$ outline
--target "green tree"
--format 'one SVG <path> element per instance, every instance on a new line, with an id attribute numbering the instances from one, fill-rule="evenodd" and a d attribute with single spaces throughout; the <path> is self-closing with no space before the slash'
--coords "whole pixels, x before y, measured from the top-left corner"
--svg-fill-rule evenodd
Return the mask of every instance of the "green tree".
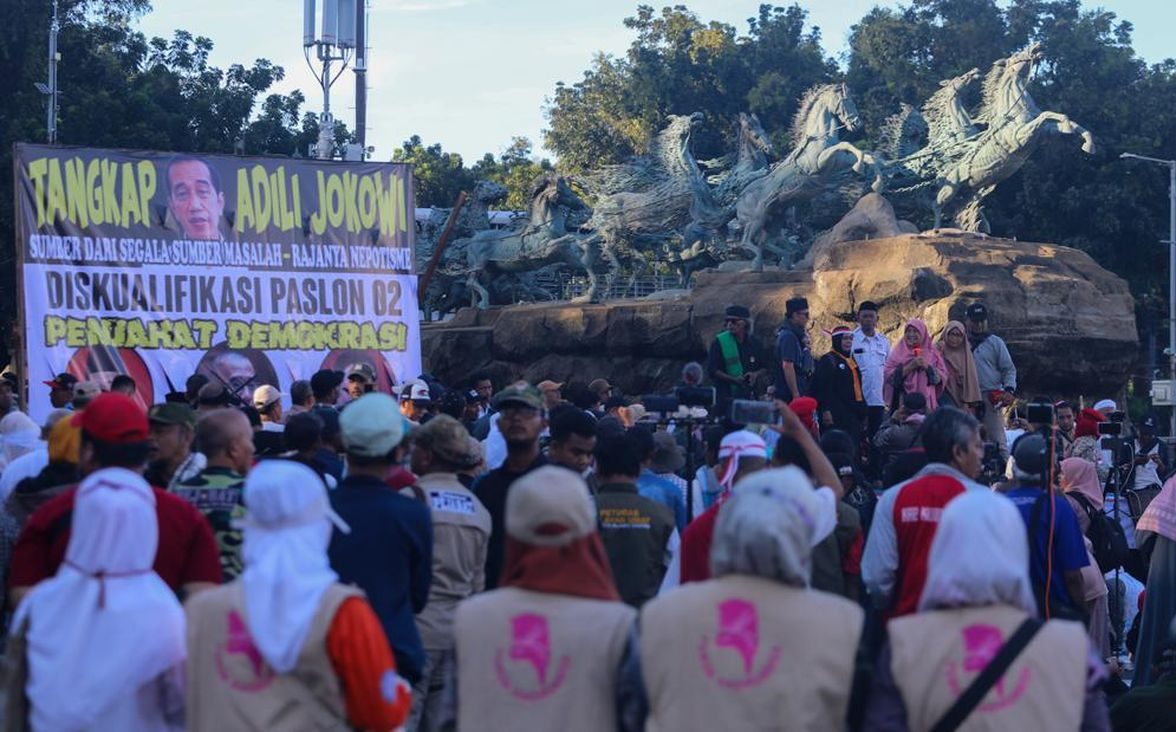
<path id="1" fill-rule="evenodd" d="M 937 90 L 939 81 L 957 76 L 974 67 L 985 70 L 992 62 L 1024 44 L 1026 37 L 1016 38 L 1010 33 L 1005 15 L 993 0 L 918 0 L 912 6 L 896 9 L 876 7 L 851 29 L 847 79 L 868 130 L 877 131 L 886 117 L 897 111 L 900 101 L 918 106 Z"/>
<path id="2" fill-rule="evenodd" d="M 801 93 L 809 86 L 838 78 L 837 67 L 821 48 L 819 31 L 806 28 L 806 12 L 797 5 L 786 7 L 761 5 L 742 36 L 730 25 L 713 21 L 705 23 L 685 6 L 667 7 L 658 12 L 645 4 L 623 22 L 636 36 L 624 57 L 598 55 L 581 80 L 573 84 L 559 83 L 547 106 L 549 127 L 543 134 L 547 146 L 558 154 L 561 167 L 572 171 L 585 170 L 604 163 L 617 162 L 642 151 L 668 115 L 702 112 L 706 120 L 691 142 L 698 157 L 712 157 L 726 152 L 729 132 L 741 111 L 756 111 L 766 129 L 782 142 Z"/>
<path id="3" fill-rule="evenodd" d="M 456 153 L 445 153 L 440 143 L 425 146 L 419 135 L 413 135 L 392 153 L 392 162 L 411 163 L 414 167 L 416 205 L 422 207 L 452 207 L 462 190 L 468 192 L 476 180 L 469 170 L 465 168 L 462 157 Z"/>
<path id="4" fill-rule="evenodd" d="M 511 210 L 525 210 L 529 207 L 531 187 L 536 178 L 555 169 L 548 159 L 534 160 L 532 142 L 526 137 L 514 137 L 505 151 L 496 159 L 489 152 L 472 168 L 471 172 L 475 179 L 489 179 L 503 184 L 508 190 L 508 196 L 502 207 Z"/>
<path id="5" fill-rule="evenodd" d="M 1004 10 L 993 0 L 918 0 L 908 8 L 871 10 L 851 31 L 847 77 L 869 130 L 877 131 L 879 123 L 903 102 L 918 105 L 935 91 L 938 82 L 976 66 L 986 71 L 993 61 L 1030 42 L 1040 42 L 1044 56 L 1029 86 L 1040 108 L 1063 112 L 1093 132 L 1100 150 L 1093 157 L 1079 152 L 1075 137 L 1047 139 L 1014 177 L 1004 182 L 984 205 L 995 234 L 1032 240 L 1062 243 L 1084 250 L 1109 269 L 1125 277 L 1142 302 L 1166 299 L 1166 252 L 1156 241 L 1166 229 L 1165 173 L 1155 166 L 1118 160 L 1123 150 L 1166 158 L 1176 149 L 1176 63 L 1168 61 L 1149 67 L 1131 49 L 1131 26 L 1103 9 L 1085 9 L 1078 0 L 1015 0 Z"/>
<path id="6" fill-rule="evenodd" d="M 318 122 L 313 115 L 298 116 L 304 99 L 300 93 L 267 96 L 256 116 L 258 100 L 285 72 L 263 58 L 248 66 L 235 64 L 224 71 L 207 64 L 213 41 L 178 30 L 170 40 L 146 37 L 132 28 L 133 22 L 150 8 L 148 0 L 60 0 L 59 68 L 60 106 L 58 136 L 60 144 L 204 152 L 294 154 L 306 150 L 306 143 L 318 138 Z M 51 0 L 12 0 L 0 3 L 0 95 L 0 139 L 8 142 L 45 140 L 45 99 L 33 86 L 46 78 L 45 46 L 50 17 Z M 0 317 L 12 315 L 15 307 L 14 231 L 12 175 L 0 175 L 0 310 Z M 0 168 L 12 170 L 11 146 L 0 146 Z M 338 143 L 351 139 L 345 127 L 335 130 Z"/>

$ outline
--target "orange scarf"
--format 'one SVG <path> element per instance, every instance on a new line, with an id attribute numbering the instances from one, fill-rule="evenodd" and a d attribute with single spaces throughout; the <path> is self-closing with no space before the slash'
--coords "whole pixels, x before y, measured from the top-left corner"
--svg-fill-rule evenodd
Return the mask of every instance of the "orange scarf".
<path id="1" fill-rule="evenodd" d="M 834 348 L 831 352 L 843 359 L 847 363 L 852 375 L 855 401 L 859 402 L 864 401 L 859 369 L 854 359 L 850 356 L 843 355 Z"/>

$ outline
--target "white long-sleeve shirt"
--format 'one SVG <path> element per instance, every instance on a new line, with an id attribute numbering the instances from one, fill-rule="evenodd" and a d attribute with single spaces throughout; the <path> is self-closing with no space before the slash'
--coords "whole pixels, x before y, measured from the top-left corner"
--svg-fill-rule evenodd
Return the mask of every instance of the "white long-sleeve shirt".
<path id="1" fill-rule="evenodd" d="M 887 406 L 883 396 L 884 370 L 885 363 L 890 351 L 890 343 L 884 335 L 876 331 L 873 336 L 867 336 L 858 328 L 853 331 L 853 357 L 860 369 L 863 395 L 868 406 Z"/>
<path id="2" fill-rule="evenodd" d="M 896 485 L 883 493 L 877 505 L 862 559 L 862 579 L 870 595 L 875 598 L 875 606 L 889 608 L 896 585 L 900 558 L 899 554 L 897 533 L 894 521 L 894 510 L 898 496 L 905 487 L 914 481 L 927 476 L 938 475 L 953 478 L 962 484 L 965 490 L 991 490 L 975 482 L 951 466 L 940 463 L 930 463 L 908 481 Z"/>

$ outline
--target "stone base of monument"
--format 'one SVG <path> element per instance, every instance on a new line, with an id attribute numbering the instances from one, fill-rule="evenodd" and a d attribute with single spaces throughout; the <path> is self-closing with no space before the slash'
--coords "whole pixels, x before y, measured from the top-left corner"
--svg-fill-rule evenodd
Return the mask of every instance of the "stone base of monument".
<path id="1" fill-rule="evenodd" d="M 962 320 L 966 305 L 981 300 L 989 307 L 991 329 L 1006 340 L 1017 366 L 1022 395 L 1106 396 L 1121 390 L 1139 353 L 1133 300 L 1125 281 L 1100 267 L 1085 253 L 1059 245 L 1028 243 L 948 230 L 828 244 L 814 260 L 814 269 L 698 273 L 693 290 L 672 297 L 613 301 L 601 304 L 555 303 L 460 311 L 451 321 L 424 326 L 422 348 L 426 368 L 447 383 L 456 383 L 478 369 L 488 369 L 499 384 L 515 378 L 583 382 L 603 376 L 628 395 L 671 388 L 686 361 L 704 361 L 707 347 L 722 325 L 724 308 L 731 304 L 747 305 L 753 313 L 755 335 L 770 352 L 788 298 L 799 294 L 809 298 L 814 355 L 826 353 L 830 343 L 820 330 L 851 322 L 858 304 L 868 299 L 881 305 L 879 328 L 896 341 L 907 318 L 922 317 L 936 336 L 950 319 Z"/>

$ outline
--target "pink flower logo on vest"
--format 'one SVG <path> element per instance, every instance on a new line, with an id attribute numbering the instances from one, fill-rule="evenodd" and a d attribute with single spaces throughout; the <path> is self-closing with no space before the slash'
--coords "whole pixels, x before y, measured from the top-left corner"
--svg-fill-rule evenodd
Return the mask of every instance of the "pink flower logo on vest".
<path id="1" fill-rule="evenodd" d="M 549 623 L 545 616 L 536 614 L 520 614 L 511 618 L 511 634 L 512 640 L 508 655 L 510 660 L 531 666 L 535 671 L 536 684 L 519 685 L 512 680 L 501 648 L 497 650 L 495 658 L 496 676 L 501 686 L 515 697 L 527 701 L 536 701 L 544 699 L 559 689 L 565 680 L 571 663 L 569 656 L 563 655 L 550 678 L 552 652 Z"/>
<path id="2" fill-rule="evenodd" d="M 781 658 L 782 648 L 776 644 L 766 653 L 766 661 L 757 669 L 756 662 L 760 655 L 760 644 L 757 607 L 754 603 L 743 599 L 730 599 L 717 604 L 716 611 L 718 628 L 713 644 L 716 649 L 727 649 L 737 654 L 742 673 L 736 675 L 723 675 L 716 669 L 712 654 L 710 637 L 704 635 L 700 643 L 699 652 L 700 665 L 707 677 L 724 687 L 732 689 L 754 688 L 764 683 L 776 668 Z"/>
<path id="3" fill-rule="evenodd" d="M 949 662 L 946 671 L 946 680 L 953 694 L 959 696 L 979 673 L 986 667 L 1002 648 L 1004 641 L 1003 633 L 997 626 L 974 624 L 963 629 L 962 634 L 964 653 L 962 662 L 955 660 Z M 999 679 L 977 710 L 987 713 L 996 712 L 1015 704 L 1026 692 L 1031 677 L 1031 668 L 1022 668 L 1011 690 L 1006 687 L 1006 676 Z"/>
<path id="4" fill-rule="evenodd" d="M 221 680 L 237 691 L 248 693 L 260 692 L 274 682 L 275 675 L 271 667 L 265 662 L 253 641 L 244 622 L 236 610 L 229 612 L 226 618 L 226 642 L 217 650 L 216 659 L 217 670 Z"/>

